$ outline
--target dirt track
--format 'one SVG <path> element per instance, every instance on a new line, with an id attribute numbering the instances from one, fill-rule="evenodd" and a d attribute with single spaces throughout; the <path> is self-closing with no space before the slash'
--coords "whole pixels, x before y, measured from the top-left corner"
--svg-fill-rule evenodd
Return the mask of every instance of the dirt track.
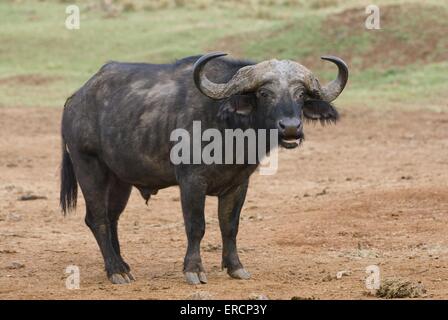
<path id="1" fill-rule="evenodd" d="M 204 265 L 208 273 L 209 284 L 195 287 L 185 284 L 181 270 L 186 241 L 177 188 L 162 190 L 150 200 L 148 208 L 135 189 L 120 223 L 120 236 L 124 255 L 138 281 L 130 285 L 116 286 L 109 284 L 104 274 L 102 259 L 92 234 L 84 224 L 84 205 L 81 197 L 77 213 L 63 218 L 58 209 L 60 144 L 59 129 L 60 109 L 0 109 L 0 299 L 24 298 L 65 299 L 93 298 L 170 299 L 183 299 L 198 291 L 207 291 L 215 298 L 248 298 L 251 293 L 264 294 L 273 299 L 289 299 L 293 296 L 323 298 L 366 298 L 364 285 L 365 267 L 373 264 L 380 265 L 382 278 L 396 277 L 422 282 L 427 289 L 427 298 L 448 298 L 448 114 L 417 112 L 368 112 L 357 109 L 345 109 L 340 124 L 324 128 L 308 125 L 305 129 L 307 139 L 300 149 L 280 151 L 279 172 L 274 176 L 253 175 L 240 226 L 239 243 L 241 261 L 252 274 L 250 281 L 233 280 L 220 270 L 220 240 L 215 198 L 207 201 L 207 231 L 202 244 Z M 64 269 L 71 264 L 79 265 L 81 272 L 81 289 L 66 290 Z M 28 191 L 48 198 L 31 201 L 17 200 Z M 350 270 L 351 274 L 338 280 L 332 278 L 340 270 Z"/>

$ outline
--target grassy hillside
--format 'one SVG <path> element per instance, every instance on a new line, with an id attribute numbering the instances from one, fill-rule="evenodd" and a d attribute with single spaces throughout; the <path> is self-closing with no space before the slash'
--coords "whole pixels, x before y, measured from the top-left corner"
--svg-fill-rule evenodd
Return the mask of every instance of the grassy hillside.
<path id="1" fill-rule="evenodd" d="M 61 107 L 67 96 L 85 82 L 107 60 L 131 61 L 168 62 L 185 56 L 221 49 L 235 56 L 260 60 L 274 57 L 294 59 L 310 67 L 324 82 L 335 75 L 334 67 L 319 60 L 321 54 L 336 54 L 347 60 L 351 68 L 351 77 L 349 86 L 337 103 L 343 106 L 389 107 L 446 109 L 448 94 L 448 1 L 425 1 L 425 5 L 417 1 L 376 1 L 381 11 L 381 30 L 368 30 L 364 29 L 365 7 L 371 1 L 316 0 L 312 1 L 288 0 L 233 1 L 131 0 L 114 1 L 112 5 L 101 5 L 99 0 L 74 1 L 58 0 L 4 0 L 0 4 L 0 107 Z M 81 29 L 70 31 L 65 28 L 66 6 L 73 3 L 81 7 Z"/>

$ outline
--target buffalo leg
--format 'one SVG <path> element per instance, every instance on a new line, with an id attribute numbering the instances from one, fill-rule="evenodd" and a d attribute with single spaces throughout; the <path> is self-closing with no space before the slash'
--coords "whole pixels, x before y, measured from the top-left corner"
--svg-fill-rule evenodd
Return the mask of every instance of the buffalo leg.
<path id="1" fill-rule="evenodd" d="M 237 250 L 236 239 L 238 231 L 240 215 L 241 210 L 244 203 L 248 186 L 248 180 L 245 183 L 229 191 L 223 195 L 219 196 L 218 209 L 219 223 L 221 231 L 223 245 L 222 258 L 222 268 L 226 268 L 229 275 L 234 278 L 239 279 L 249 279 L 250 275 L 244 268 L 239 259 Z"/>
<path id="2" fill-rule="evenodd" d="M 108 278 L 112 283 L 117 284 L 129 283 L 131 279 L 129 272 L 129 268 L 123 261 L 114 248 L 111 223 L 108 214 L 107 205 L 108 207 L 108 193 L 110 188 L 111 174 L 106 166 L 94 156 L 80 154 L 72 151 L 71 155 L 75 168 L 75 172 L 86 203 L 86 214 L 85 221 L 87 225 L 91 230 L 98 244 L 103 257 Z"/>
<path id="3" fill-rule="evenodd" d="M 127 204 L 132 188 L 132 186 L 121 181 L 116 177 L 111 177 L 109 182 L 108 199 L 108 207 L 107 207 L 109 222 L 110 222 L 111 232 L 112 245 L 116 254 L 118 255 L 122 262 L 126 267 L 128 276 L 132 281 L 134 278 L 130 272 L 130 268 L 128 264 L 124 261 L 121 255 L 118 234 L 118 222 L 120 214 L 123 212 Z"/>
<path id="4" fill-rule="evenodd" d="M 205 185 L 193 179 L 185 179 L 180 183 L 181 197 L 181 201 L 184 220 L 188 243 L 187 246 L 187 250 L 184 261 L 184 269 L 183 269 L 187 283 L 192 284 L 206 283 L 207 279 L 205 273 L 202 263 L 200 252 L 200 244 L 205 232 L 205 222 L 204 211 L 206 194 L 205 189 Z"/>

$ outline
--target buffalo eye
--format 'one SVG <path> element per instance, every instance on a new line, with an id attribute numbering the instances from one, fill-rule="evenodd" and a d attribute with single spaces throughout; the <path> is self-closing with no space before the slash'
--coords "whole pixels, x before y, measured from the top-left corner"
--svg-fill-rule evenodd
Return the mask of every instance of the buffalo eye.
<path id="1" fill-rule="evenodd" d="M 302 88 L 297 90 L 296 91 L 294 95 L 294 98 L 297 100 L 303 99 L 305 96 L 305 92 Z"/>
<path id="2" fill-rule="evenodd" d="M 258 90 L 258 96 L 264 98 L 269 98 L 273 96 L 273 92 L 267 89 L 263 88 L 262 88 Z"/>

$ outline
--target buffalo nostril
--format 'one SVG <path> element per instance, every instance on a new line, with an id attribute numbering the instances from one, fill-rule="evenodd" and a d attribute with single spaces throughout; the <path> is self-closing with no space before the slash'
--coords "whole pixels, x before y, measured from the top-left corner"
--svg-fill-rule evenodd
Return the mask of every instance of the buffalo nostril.
<path id="1" fill-rule="evenodd" d="M 281 119 L 278 123 L 278 125 L 281 129 L 285 129 L 286 126 L 284 124 L 282 120 Z"/>

